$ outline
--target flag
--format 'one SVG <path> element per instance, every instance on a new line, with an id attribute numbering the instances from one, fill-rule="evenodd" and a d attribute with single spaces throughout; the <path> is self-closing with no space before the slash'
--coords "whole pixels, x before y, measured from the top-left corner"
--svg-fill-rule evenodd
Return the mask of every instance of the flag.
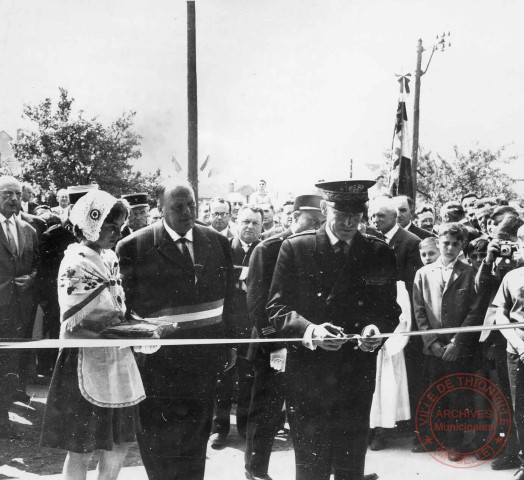
<path id="1" fill-rule="evenodd" d="M 209 160 L 210 160 L 210 156 L 208 155 L 203 163 L 200 168 L 200 171 L 203 172 L 208 164 Z"/>
<path id="2" fill-rule="evenodd" d="M 392 196 L 405 195 L 413 197 L 413 186 L 411 153 L 411 144 L 408 129 L 408 121 L 406 107 L 406 101 L 409 95 L 409 74 L 399 77 L 400 91 L 393 137 L 392 148 L 392 152 L 391 181 L 390 179 L 391 192 Z"/>
<path id="3" fill-rule="evenodd" d="M 173 154 L 171 162 L 172 161 L 173 165 L 174 163 L 175 170 L 177 174 L 182 171 L 182 167 L 180 165 L 177 161 L 174 155 Z"/>

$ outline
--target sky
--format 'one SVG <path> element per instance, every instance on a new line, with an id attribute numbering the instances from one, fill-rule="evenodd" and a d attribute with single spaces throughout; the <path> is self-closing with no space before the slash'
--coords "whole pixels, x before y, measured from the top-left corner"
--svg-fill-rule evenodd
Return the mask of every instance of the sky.
<path id="1" fill-rule="evenodd" d="M 417 40 L 421 38 L 426 49 L 423 58 L 424 68 L 437 34 L 450 31 L 451 47 L 435 54 L 421 85 L 420 147 L 449 158 L 455 144 L 463 151 L 478 147 L 496 150 L 505 145 L 507 154 L 524 157 L 524 63 L 522 59 L 524 3 L 512 1 L 341 0 L 196 0 L 197 32 L 197 57 L 200 163 L 209 155 L 209 165 L 219 172 L 217 179 L 242 185 L 266 178 L 269 190 L 299 191 L 320 178 L 347 178 L 352 158 L 354 177 L 370 177 L 367 163 L 381 163 L 391 143 L 398 98 L 397 74 L 415 73 Z M 59 86 L 68 89 L 78 108 L 108 124 L 126 111 L 137 111 L 135 128 L 142 137 L 142 158 L 134 166 L 145 173 L 160 167 L 165 175 L 173 172 L 172 157 L 185 167 L 187 163 L 187 129 L 186 2 L 181 0 L 0 0 L 0 64 L 1 72 L 0 128 L 14 136 L 17 129 L 28 126 L 21 117 L 23 105 L 37 103 L 48 97 L 57 99 Z M 524 169 L 517 160 L 510 171 L 515 177 L 524 178 Z M 408 117 L 412 119 L 412 97 L 408 104 Z"/>

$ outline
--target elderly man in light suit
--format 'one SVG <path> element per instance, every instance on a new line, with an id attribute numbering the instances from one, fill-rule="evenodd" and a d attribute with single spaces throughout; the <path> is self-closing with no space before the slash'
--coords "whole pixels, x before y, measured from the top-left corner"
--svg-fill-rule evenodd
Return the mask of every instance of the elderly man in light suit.
<path id="1" fill-rule="evenodd" d="M 37 272 L 38 252 L 38 243 L 36 231 L 27 223 L 16 217 L 19 210 L 22 192 L 22 186 L 15 178 L 3 175 L 0 179 L 0 330 L 0 337 L 7 339 L 23 338 L 28 324 L 31 320 L 30 316 L 32 309 L 34 292 L 33 287 L 35 277 Z M 16 394 L 18 383 L 20 356 L 20 350 L 0 351 L 0 438 L 13 438 L 18 436 L 10 424 L 8 412 Z"/>

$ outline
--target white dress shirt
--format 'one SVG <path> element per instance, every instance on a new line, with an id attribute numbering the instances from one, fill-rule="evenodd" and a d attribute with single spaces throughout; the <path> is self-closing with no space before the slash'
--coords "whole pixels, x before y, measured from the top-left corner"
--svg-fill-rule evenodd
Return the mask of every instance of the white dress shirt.
<path id="1" fill-rule="evenodd" d="M 183 237 L 176 232 L 168 226 L 164 219 L 163 221 L 164 227 L 169 235 L 173 240 L 179 250 L 183 253 L 181 242 L 177 241 L 184 237 L 187 241 L 186 244 L 188 248 L 191 257 L 194 263 L 194 257 L 193 234 L 193 229 L 190 229 Z"/>
<path id="2" fill-rule="evenodd" d="M 385 236 L 386 240 L 387 243 L 389 244 L 391 240 L 396 233 L 401 227 L 397 224 L 395 224 L 387 233 L 383 234 Z"/>

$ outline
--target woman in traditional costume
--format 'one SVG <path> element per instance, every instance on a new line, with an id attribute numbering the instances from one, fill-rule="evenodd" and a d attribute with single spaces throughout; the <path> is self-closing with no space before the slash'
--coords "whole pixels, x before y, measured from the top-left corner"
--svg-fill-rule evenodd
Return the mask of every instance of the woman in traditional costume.
<path id="1" fill-rule="evenodd" d="M 63 470 L 65 480 L 85 479 L 94 450 L 103 450 L 98 465 L 98 480 L 116 479 L 123 464 L 130 442 L 134 442 L 136 431 L 140 429 L 138 405 L 145 397 L 143 385 L 131 348 L 105 347 L 65 348 L 60 350 L 52 379 L 45 412 L 41 442 L 43 446 L 58 448 L 68 451 Z M 90 339 L 103 338 L 100 333 L 106 328 L 121 322 L 125 314 L 124 294 L 121 284 L 118 259 L 112 249 L 121 237 L 121 228 L 130 212 L 125 201 L 119 200 L 104 191 L 92 191 L 80 199 L 71 210 L 70 219 L 81 242 L 69 246 L 60 267 L 58 284 L 61 324 L 60 338 Z"/>

